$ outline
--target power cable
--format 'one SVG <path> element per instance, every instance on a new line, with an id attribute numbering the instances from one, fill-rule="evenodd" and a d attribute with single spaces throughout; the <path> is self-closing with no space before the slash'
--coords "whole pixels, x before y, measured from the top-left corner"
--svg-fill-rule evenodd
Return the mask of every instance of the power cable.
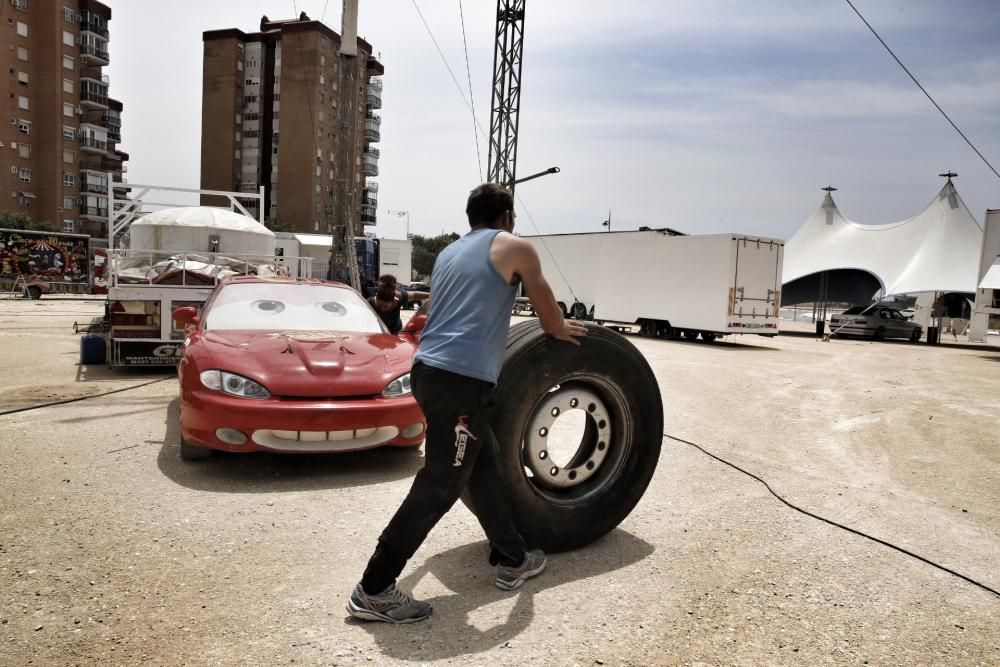
<path id="1" fill-rule="evenodd" d="M 519 195 L 515 192 L 515 196 L 528 218 L 537 235 L 537 238 L 542 244 L 557 270 L 562 278 L 574 299 L 574 303 L 580 302 L 570 283 L 562 271 L 552 252 L 549 248 L 543 236 L 539 230 L 529 210 Z"/>
<path id="2" fill-rule="evenodd" d="M 899 546 L 823 517 L 795 505 L 780 495 L 762 478 L 732 463 L 696 444 L 687 440 L 664 433 L 664 437 L 692 447 L 713 459 L 740 472 L 764 485 L 769 492 L 779 501 L 790 508 L 809 517 L 869 540 L 904 554 L 965 581 L 1000 598 L 1000 591 L 947 567 Z"/>
<path id="3" fill-rule="evenodd" d="M 323 9 L 320 20 L 321 24 L 324 21 L 328 6 L 329 0 L 326 0 L 324 3 Z"/>
<path id="4" fill-rule="evenodd" d="M 170 379 L 174 379 L 174 376 L 167 376 L 162 378 L 123 388 L 72 398 L 59 400 L 0 412 L 0 416 L 8 415 L 58 405 L 70 403 L 109 395 L 131 390 L 157 383 Z"/>
<path id="5" fill-rule="evenodd" d="M 417 12 L 441 59 L 457 88 L 459 93 L 469 110 L 473 112 L 473 116 L 475 124 L 485 139 L 488 135 L 475 117 L 473 107 L 466 97 L 462 88 L 439 45 L 435 37 L 415 0 L 411 0 L 413 5 Z"/>
<path id="6" fill-rule="evenodd" d="M 1000 179 L 1000 174 L 986 158 L 952 120 L 896 55 L 873 27 L 858 10 L 850 0 L 844 0 L 858 16 L 904 71 L 931 102 L 935 107 L 995 175 Z"/>
<path id="7" fill-rule="evenodd" d="M 464 20 L 464 15 L 462 5 L 462 0 L 458 0 L 460 19 L 461 24 L 468 84 L 470 101 L 474 127 L 473 126 L 476 145 L 477 164 L 478 164 L 480 180 L 483 180 L 482 164 L 478 134 L 476 130 L 476 117 L 474 105 L 474 99 L 471 78 L 471 72 L 468 53 L 468 48 Z"/>

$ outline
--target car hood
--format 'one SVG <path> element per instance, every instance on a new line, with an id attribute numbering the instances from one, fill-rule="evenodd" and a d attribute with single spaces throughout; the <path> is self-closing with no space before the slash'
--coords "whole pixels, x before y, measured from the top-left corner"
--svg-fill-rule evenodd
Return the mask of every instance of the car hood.
<path id="1" fill-rule="evenodd" d="M 373 334 L 324 331 L 204 331 L 192 341 L 192 346 L 201 349 L 207 358 L 199 365 L 204 369 L 215 368 L 245 376 L 264 385 L 274 397 L 316 397 L 341 398 L 379 395 L 391 381 L 410 370 L 415 349 L 413 344 L 395 335 L 383 333 Z"/>

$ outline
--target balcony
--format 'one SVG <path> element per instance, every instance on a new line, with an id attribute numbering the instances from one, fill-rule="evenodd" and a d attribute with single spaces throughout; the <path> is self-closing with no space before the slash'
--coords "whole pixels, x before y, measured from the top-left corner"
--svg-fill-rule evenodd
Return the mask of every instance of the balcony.
<path id="1" fill-rule="evenodd" d="M 82 78 L 80 94 L 81 105 L 102 109 L 108 109 L 108 83 L 90 78 Z"/>
<path id="2" fill-rule="evenodd" d="M 106 18 L 84 10 L 80 17 L 80 27 L 81 31 L 87 31 L 95 34 L 107 39 L 110 37 Z"/>
<path id="3" fill-rule="evenodd" d="M 86 136 L 80 136 L 79 141 L 80 149 L 86 152 L 105 154 L 108 149 L 108 142 L 100 140 L 94 137 Z"/>
<path id="4" fill-rule="evenodd" d="M 362 157 L 362 163 L 361 167 L 362 173 L 368 176 L 378 176 L 378 168 L 379 150 L 370 148 L 366 149 Z"/>
<path id="5" fill-rule="evenodd" d="M 83 179 L 80 185 L 80 189 L 81 193 L 96 194 L 106 195 L 108 192 L 107 182 L 90 182 L 86 179 Z"/>
<path id="6" fill-rule="evenodd" d="M 364 191 L 377 193 L 379 188 L 378 187 L 378 183 L 373 181 L 367 181 L 364 187 Z"/>
<path id="7" fill-rule="evenodd" d="M 360 215 L 361 222 L 365 225 L 374 225 L 377 223 L 376 216 L 376 207 L 372 206 L 362 205 Z"/>
<path id="8" fill-rule="evenodd" d="M 87 63 L 99 65 L 110 65 L 109 53 L 106 45 L 85 42 L 81 44 L 80 49 L 81 59 Z"/>
<path id="9" fill-rule="evenodd" d="M 366 89 L 366 95 L 365 100 L 367 105 L 373 109 L 380 109 L 382 106 L 382 84 L 381 80 L 375 79 L 371 79 Z"/>
<path id="10" fill-rule="evenodd" d="M 368 114 L 365 119 L 364 124 L 364 137 L 366 141 L 372 142 L 376 142 L 380 141 L 380 125 L 381 121 L 380 117 L 374 114 Z"/>
<path id="11" fill-rule="evenodd" d="M 81 204 L 80 209 L 80 214 L 82 217 L 97 218 L 107 218 L 108 215 L 108 211 L 106 203 L 103 207 L 87 205 L 88 204 Z"/>

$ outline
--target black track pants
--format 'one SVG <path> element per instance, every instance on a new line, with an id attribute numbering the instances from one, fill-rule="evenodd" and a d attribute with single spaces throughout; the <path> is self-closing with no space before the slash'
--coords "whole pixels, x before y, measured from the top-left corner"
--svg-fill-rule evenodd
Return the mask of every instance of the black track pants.
<path id="1" fill-rule="evenodd" d="M 515 528 L 508 508 L 496 506 L 505 503 L 496 474 L 499 450 L 489 423 L 494 385 L 490 383 L 418 363 L 411 372 L 412 391 L 427 420 L 424 467 L 419 471 L 406 498 L 379 538 L 377 547 L 363 575 L 362 586 L 368 594 L 378 594 L 394 582 L 433 527 L 468 488 L 474 507 L 494 507 L 488 516 L 476 515 L 491 544 L 491 561 L 515 566 L 523 560 L 525 550 L 523 541 Z"/>

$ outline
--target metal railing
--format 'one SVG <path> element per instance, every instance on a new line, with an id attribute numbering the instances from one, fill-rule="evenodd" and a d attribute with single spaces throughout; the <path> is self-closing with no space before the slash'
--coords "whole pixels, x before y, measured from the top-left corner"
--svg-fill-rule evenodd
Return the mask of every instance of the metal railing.
<path id="1" fill-rule="evenodd" d="M 167 287 L 198 288 L 212 288 L 223 279 L 236 275 L 278 276 L 282 275 L 301 276 L 311 276 L 313 259 L 308 257 L 289 257 L 249 254 L 236 254 L 217 252 L 178 252 L 138 249 L 119 249 L 111 250 L 109 258 L 109 288 L 141 285 Z"/>
<path id="2" fill-rule="evenodd" d="M 109 61 L 109 52 L 106 48 L 102 48 L 98 46 L 84 43 L 85 44 L 81 44 L 80 52 L 81 56 L 95 58 L 104 61 L 106 65 Z"/>
<path id="3" fill-rule="evenodd" d="M 108 146 L 106 141 L 102 141 L 92 137 L 86 136 L 81 136 L 79 139 L 79 146 L 84 149 L 88 148 L 95 149 L 102 151 L 107 151 Z"/>

